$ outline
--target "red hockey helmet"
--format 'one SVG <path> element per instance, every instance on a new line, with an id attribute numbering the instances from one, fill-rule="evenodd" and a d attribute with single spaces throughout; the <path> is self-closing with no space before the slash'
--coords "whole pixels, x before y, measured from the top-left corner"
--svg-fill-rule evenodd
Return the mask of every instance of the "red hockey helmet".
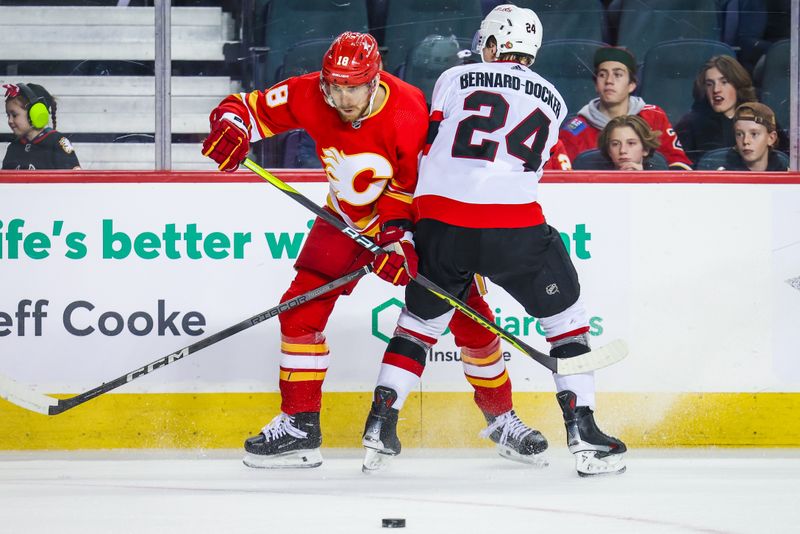
<path id="1" fill-rule="evenodd" d="M 350 32 L 344 32 L 335 39 L 323 58 L 321 73 L 321 78 L 324 83 L 351 86 L 362 85 L 373 81 L 380 70 L 381 60 L 377 42 L 374 37 L 366 33 Z"/>

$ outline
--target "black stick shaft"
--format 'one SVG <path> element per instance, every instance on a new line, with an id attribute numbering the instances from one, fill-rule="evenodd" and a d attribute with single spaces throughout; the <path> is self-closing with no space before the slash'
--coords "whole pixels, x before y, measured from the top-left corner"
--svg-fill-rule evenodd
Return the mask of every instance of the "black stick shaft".
<path id="1" fill-rule="evenodd" d="M 141 377 L 230 337 L 240 332 L 298 306 L 319 296 L 327 293 L 363 276 L 371 271 L 371 266 L 367 265 L 342 277 L 289 300 L 198 341 L 117 378 L 85 392 L 69 398 L 59 400 L 57 405 L 49 407 L 49 415 L 56 415 L 68 410 Z"/>

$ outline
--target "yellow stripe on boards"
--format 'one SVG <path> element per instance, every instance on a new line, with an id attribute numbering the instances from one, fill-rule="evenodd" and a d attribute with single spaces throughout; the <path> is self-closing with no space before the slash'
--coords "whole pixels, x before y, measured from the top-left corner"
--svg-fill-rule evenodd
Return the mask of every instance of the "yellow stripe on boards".
<path id="1" fill-rule="evenodd" d="M 213 393 L 191 394 L 160 393 L 156 394 L 106 394 L 57 416 L 46 416 L 28 411 L 0 399 L 0 450 L 151 448 L 240 448 L 245 438 L 256 433 L 280 411 L 279 393 Z M 644 447 L 720 446 L 800 447 L 800 393 L 676 393 L 599 393 L 596 419 L 602 431 L 622 438 L 632 449 Z M 405 403 L 398 429 L 404 448 L 491 447 L 491 443 L 476 436 L 486 423 L 472 400 L 472 392 L 451 393 L 414 393 Z M 372 397 L 371 392 L 345 393 L 324 393 L 322 418 L 324 447 L 360 447 L 361 435 Z M 565 447 L 565 438 L 561 415 L 553 393 L 514 393 L 515 408 L 523 421 L 541 430 L 554 446 Z"/>

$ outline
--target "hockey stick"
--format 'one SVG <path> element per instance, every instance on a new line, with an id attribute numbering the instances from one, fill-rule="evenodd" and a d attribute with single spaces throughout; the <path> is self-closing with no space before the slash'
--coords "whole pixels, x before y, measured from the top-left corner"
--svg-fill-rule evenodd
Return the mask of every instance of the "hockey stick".
<path id="1" fill-rule="evenodd" d="M 370 264 L 344 276 L 291 299 L 247 319 L 134 370 L 118 378 L 87 391 L 66 399 L 58 399 L 39 393 L 0 374 L 0 396 L 10 402 L 26 409 L 47 415 L 57 415 L 152 372 L 168 365 L 273 317 L 362 277 L 373 270 Z"/>
<path id="2" fill-rule="evenodd" d="M 491 332 L 503 338 L 522 352 L 553 372 L 566 375 L 588 372 L 608 366 L 626 358 L 628 350 L 624 341 L 616 340 L 602 347 L 572 358 L 554 358 L 537 350 L 484 317 L 478 312 L 419 273 L 413 280 Z M 243 161 L 243 165 L 339 230 L 357 243 L 375 254 L 381 254 L 385 251 L 367 237 L 360 234 L 336 216 L 319 206 L 295 189 L 247 158 Z"/>

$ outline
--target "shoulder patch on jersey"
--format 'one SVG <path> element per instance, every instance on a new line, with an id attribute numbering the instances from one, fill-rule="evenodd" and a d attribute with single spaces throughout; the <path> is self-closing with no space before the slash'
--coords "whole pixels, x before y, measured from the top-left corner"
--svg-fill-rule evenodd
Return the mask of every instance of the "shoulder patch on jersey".
<path id="1" fill-rule="evenodd" d="M 65 153 L 70 154 L 74 152 L 74 149 L 69 140 L 65 137 L 61 137 L 58 142 L 62 149 Z"/>
<path id="2" fill-rule="evenodd" d="M 653 109 L 657 109 L 657 106 L 652 104 L 645 104 L 642 108 L 643 110 L 648 109 L 648 110 Z"/>
<path id="3" fill-rule="evenodd" d="M 579 117 L 574 117 L 565 127 L 565 129 L 574 135 L 577 135 L 586 128 L 586 123 Z"/>
<path id="4" fill-rule="evenodd" d="M 512 66 L 512 70 L 518 70 L 523 71 L 526 69 L 521 66 L 522 65 L 514 64 L 516 65 Z"/>

